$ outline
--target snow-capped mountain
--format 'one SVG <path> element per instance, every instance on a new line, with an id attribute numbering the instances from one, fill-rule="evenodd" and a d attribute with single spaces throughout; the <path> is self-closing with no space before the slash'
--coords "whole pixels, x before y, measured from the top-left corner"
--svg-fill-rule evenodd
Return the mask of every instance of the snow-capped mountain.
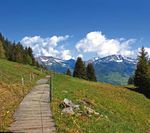
<path id="1" fill-rule="evenodd" d="M 68 67 L 71 71 L 72 70 L 74 69 L 75 61 L 74 59 L 66 60 L 64 60 L 50 56 L 41 56 L 35 59 L 37 60 L 39 64 L 41 64 L 47 68 L 47 69 L 62 73 L 65 73 L 67 70 Z"/>
<path id="2" fill-rule="evenodd" d="M 133 75 L 136 65 L 137 61 L 138 60 L 127 57 L 119 55 L 110 55 L 112 56 L 108 56 L 101 58 L 98 57 L 93 59 L 93 64 L 95 69 L 96 75 L 98 81 L 101 81 L 114 84 L 119 84 L 126 85 L 128 80 L 129 76 Z"/>
<path id="3" fill-rule="evenodd" d="M 132 64 L 136 64 L 137 62 L 137 60 L 129 57 L 127 57 L 120 55 L 109 55 L 111 56 L 102 57 L 104 58 L 96 57 L 93 59 L 94 64 L 95 63 L 106 62 L 104 63 L 108 62 L 106 63 L 111 62 L 117 62 L 115 63 L 127 62 Z"/>
<path id="4" fill-rule="evenodd" d="M 89 62 L 93 63 L 95 70 L 96 76 L 98 81 L 110 83 L 115 84 L 127 84 L 127 81 L 130 75 L 132 75 L 134 72 L 137 61 L 138 60 L 127 57 L 119 55 L 111 55 L 102 58 L 98 57 L 92 59 L 88 61 L 86 61 L 86 65 Z M 75 60 L 73 59 L 68 60 L 64 60 L 57 58 L 56 58 L 49 56 L 50 57 L 45 56 L 41 56 L 35 59 L 41 64 L 46 67 L 50 70 L 57 71 L 55 72 L 65 73 L 68 67 L 72 72 L 74 72 L 73 71 L 75 64 Z"/>

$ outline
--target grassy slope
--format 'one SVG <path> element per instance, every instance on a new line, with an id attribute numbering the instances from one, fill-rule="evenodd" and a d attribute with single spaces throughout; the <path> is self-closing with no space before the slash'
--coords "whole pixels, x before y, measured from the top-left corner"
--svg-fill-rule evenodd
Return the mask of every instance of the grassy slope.
<path id="1" fill-rule="evenodd" d="M 6 131 L 9 125 L 13 120 L 12 117 L 12 115 L 17 106 L 23 98 L 29 91 L 32 87 L 37 79 L 43 77 L 44 75 L 45 74 L 41 74 L 41 72 L 35 68 L 27 65 L 24 65 L 12 62 L 5 60 L 0 59 L 0 131 Z M 33 78 L 31 83 L 30 81 L 30 73 L 34 73 L 36 75 L 34 79 Z M 25 84 L 23 87 L 21 84 L 21 77 L 23 76 L 25 83 Z"/>
<path id="2" fill-rule="evenodd" d="M 128 90 L 126 88 L 114 86 L 108 84 L 96 83 L 86 81 L 77 79 L 62 75 L 56 75 L 53 79 L 53 83 L 54 87 L 53 92 L 53 101 L 51 106 L 54 118 L 56 122 L 57 130 L 58 132 L 73 133 L 81 132 L 90 133 L 150 133 L 150 100 L 145 97 L 141 94 Z M 104 116 L 94 116 L 90 117 L 76 116 L 68 116 L 61 113 L 61 108 L 60 110 L 59 105 L 63 100 L 65 98 L 71 99 L 74 103 L 78 103 L 81 99 L 87 97 L 93 104 L 92 108 Z"/>

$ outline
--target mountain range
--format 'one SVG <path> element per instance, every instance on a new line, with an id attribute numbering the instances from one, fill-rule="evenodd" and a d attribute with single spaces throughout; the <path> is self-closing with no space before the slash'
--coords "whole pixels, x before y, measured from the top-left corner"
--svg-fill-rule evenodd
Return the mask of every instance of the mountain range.
<path id="1" fill-rule="evenodd" d="M 137 61 L 138 60 L 127 57 L 126 57 L 119 55 L 110 55 L 112 56 L 108 56 L 101 58 L 95 58 L 93 61 L 94 66 L 96 74 L 97 80 L 103 82 L 114 84 L 121 85 L 126 85 L 129 77 L 130 76 L 134 74 L 134 72 L 136 65 Z"/>
<path id="2" fill-rule="evenodd" d="M 112 55 L 101 58 L 99 57 L 96 57 L 90 60 L 86 61 L 85 60 L 85 64 L 88 64 L 89 62 L 93 63 L 94 69 L 95 67 L 95 72 L 97 79 L 97 81 L 114 84 L 119 85 L 126 85 L 128 80 L 129 76 L 133 75 L 136 65 L 137 61 L 138 60 L 134 59 L 120 55 Z M 68 67 L 73 73 L 73 71 L 75 64 L 76 61 L 73 59 L 68 60 L 64 60 L 50 56 L 39 56 L 41 57 L 37 57 L 36 59 L 39 63 L 40 64 L 46 67 L 47 69 L 55 71 L 61 73 L 65 73 L 67 70 Z"/>
<path id="3" fill-rule="evenodd" d="M 73 71 L 75 64 L 76 61 L 73 59 L 68 60 L 64 60 L 50 56 L 40 56 L 35 59 L 39 62 L 38 63 L 44 66 L 49 70 L 52 70 L 59 73 L 65 73 L 67 70 L 68 67 L 71 71 Z"/>

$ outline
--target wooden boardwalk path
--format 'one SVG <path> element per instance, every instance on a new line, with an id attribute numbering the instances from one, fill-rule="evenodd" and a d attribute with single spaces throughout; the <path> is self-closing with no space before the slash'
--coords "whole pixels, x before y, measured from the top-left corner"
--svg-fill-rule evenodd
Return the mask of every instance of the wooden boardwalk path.
<path id="1" fill-rule="evenodd" d="M 14 118 L 15 120 L 11 125 L 9 129 L 9 131 L 13 132 L 17 132 L 34 133 L 55 133 L 56 131 L 54 123 L 52 119 L 52 115 L 50 110 L 49 95 L 49 84 L 47 84 L 48 80 L 48 78 L 47 78 L 37 81 L 37 85 L 33 88 L 31 92 L 27 95 L 26 96 L 20 104 L 14 115 Z"/>

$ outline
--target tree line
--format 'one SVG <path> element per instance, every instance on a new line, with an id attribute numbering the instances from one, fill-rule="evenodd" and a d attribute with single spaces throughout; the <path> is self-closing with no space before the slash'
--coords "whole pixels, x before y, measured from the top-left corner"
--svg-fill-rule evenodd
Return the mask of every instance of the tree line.
<path id="1" fill-rule="evenodd" d="M 128 81 L 128 84 L 134 84 L 135 87 L 137 87 L 138 91 L 144 93 L 145 95 L 150 96 L 150 60 L 148 56 L 148 53 L 145 51 L 144 47 L 142 47 L 140 52 L 139 53 L 138 60 L 136 68 L 134 75 L 135 76 L 131 76 Z"/>
<path id="2" fill-rule="evenodd" d="M 95 71 L 92 63 L 88 63 L 87 67 L 86 67 L 84 62 L 83 62 L 81 57 L 78 57 L 76 62 L 75 65 L 74 72 L 73 73 L 73 77 L 77 77 L 78 78 L 87 80 L 92 81 L 98 81 L 96 80 Z M 72 75 L 70 70 L 69 69 L 68 67 L 66 74 L 70 76 Z"/>
<path id="3" fill-rule="evenodd" d="M 35 59 L 33 55 L 33 52 L 31 47 L 26 47 L 24 48 L 19 41 L 18 43 L 12 42 L 7 39 L 0 33 L 0 58 L 6 59 L 10 61 L 26 64 L 32 65 L 34 66 L 38 66 L 38 67 L 40 66 L 36 60 Z"/>

